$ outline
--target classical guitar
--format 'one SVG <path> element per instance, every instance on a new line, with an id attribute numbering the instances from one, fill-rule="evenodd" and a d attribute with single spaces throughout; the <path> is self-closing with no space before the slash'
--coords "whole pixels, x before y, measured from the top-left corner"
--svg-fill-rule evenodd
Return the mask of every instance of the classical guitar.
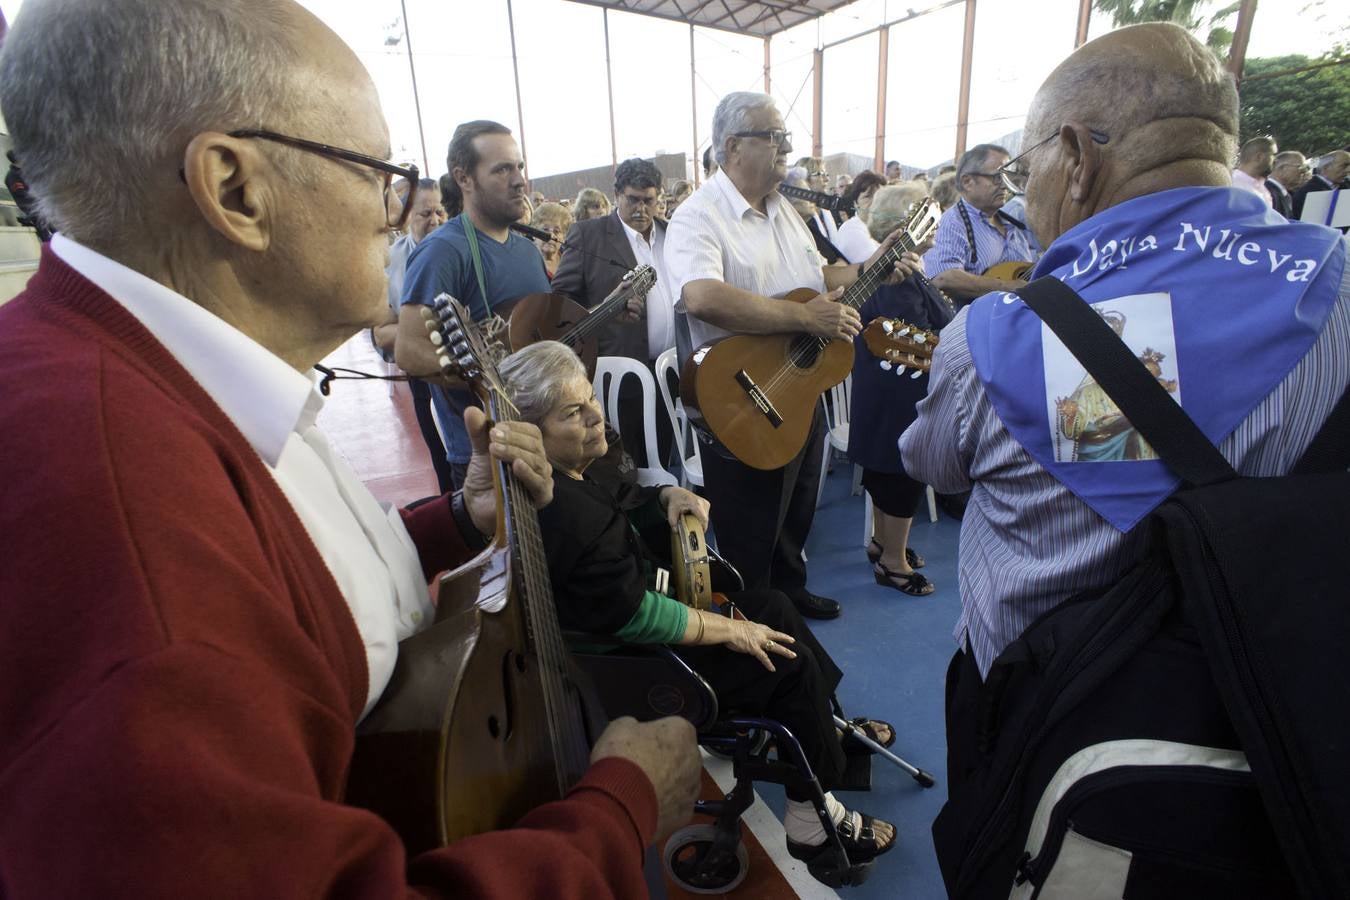
<path id="1" fill-rule="evenodd" d="M 845 198 L 837 195 L 811 190 L 784 183 L 778 186 L 779 193 L 791 198 L 810 201 L 819 207 L 846 214 L 851 216 L 855 214 L 855 205 Z"/>
<path id="2" fill-rule="evenodd" d="M 494 541 L 479 557 L 440 580 L 436 623 L 400 643 L 395 671 L 380 701 L 358 728 L 347 801 L 375 810 L 397 829 L 412 854 L 470 835 L 511 826 L 531 808 L 562 797 L 588 767 L 590 745 L 606 723 L 602 710 L 570 656 L 559 627 L 535 507 L 509 467 L 493 461 L 499 513 Z M 438 321 L 428 322 L 444 373 L 469 382 L 494 421 L 513 421 L 519 417 L 495 371 L 492 352 L 466 310 L 444 293 L 435 299 Z"/>
<path id="3" fill-rule="evenodd" d="M 682 369 L 681 395 L 691 422 L 715 435 L 743 464 L 769 471 L 787 464 L 805 444 L 820 394 L 844 379 L 852 367 L 854 356 L 852 341 L 826 338 L 800 334 L 734 335 L 706 344 L 694 351 Z M 857 309 L 875 292 L 901 255 L 923 243 L 936 226 L 942 212 L 934 201 L 925 198 L 912 207 L 904 231 L 887 253 L 845 290 L 839 302 Z M 804 287 L 786 294 L 786 301 L 807 302 L 817 293 Z"/>
<path id="4" fill-rule="evenodd" d="M 635 297 L 644 298 L 657 280 L 656 270 L 651 266 L 645 264 L 627 273 L 617 287 L 600 303 L 588 310 L 565 295 L 558 293 L 539 293 L 526 295 L 515 302 L 510 311 L 507 338 L 512 351 L 545 340 L 555 340 L 566 344 L 578 352 L 589 373 L 593 373 L 598 350 L 598 335 L 601 328 L 626 309 L 629 300 Z"/>
<path id="5" fill-rule="evenodd" d="M 930 369 L 933 354 L 939 339 L 936 333 L 912 325 L 899 318 L 879 317 L 870 322 L 863 330 L 864 343 L 871 354 L 879 359 L 882 368 L 901 374 L 908 370 L 915 379 Z"/>

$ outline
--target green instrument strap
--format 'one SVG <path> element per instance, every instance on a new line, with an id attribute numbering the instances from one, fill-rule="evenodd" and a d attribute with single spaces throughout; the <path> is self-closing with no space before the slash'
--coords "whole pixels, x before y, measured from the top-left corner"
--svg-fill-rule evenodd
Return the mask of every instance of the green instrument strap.
<path id="1" fill-rule="evenodd" d="M 485 310 L 489 313 L 491 312 L 491 302 L 486 289 L 484 271 L 480 253 L 476 230 L 466 212 L 461 214 L 459 218 L 468 243 L 477 280 Z"/>

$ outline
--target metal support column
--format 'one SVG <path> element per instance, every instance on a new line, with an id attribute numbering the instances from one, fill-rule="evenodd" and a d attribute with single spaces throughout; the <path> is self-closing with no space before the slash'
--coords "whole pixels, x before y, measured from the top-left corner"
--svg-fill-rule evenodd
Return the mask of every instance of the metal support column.
<path id="1" fill-rule="evenodd" d="M 874 157 L 874 172 L 884 172 L 885 158 L 885 146 L 889 43 L 890 28 L 882 28 L 879 33 L 879 47 L 876 122 L 876 133 Z"/>
<path id="2" fill-rule="evenodd" d="M 507 0 L 508 21 L 511 45 L 512 62 L 518 114 L 518 144 L 520 148 L 522 160 L 526 165 L 526 173 L 529 171 L 526 146 L 525 125 L 523 117 L 523 106 L 520 86 L 518 60 L 513 17 L 512 0 Z"/>
<path id="3" fill-rule="evenodd" d="M 613 92 L 612 72 L 610 50 L 610 42 L 608 20 L 608 8 L 604 8 L 603 15 L 606 70 L 611 138 L 612 171 L 617 171 L 617 147 Z"/>
<path id="4" fill-rule="evenodd" d="M 770 37 L 766 35 L 763 39 L 764 60 L 763 67 L 764 93 L 771 94 L 771 88 Z"/>
<path id="5" fill-rule="evenodd" d="M 700 185 L 702 176 L 702 160 L 699 151 L 698 123 L 696 88 L 695 51 L 695 36 L 694 25 L 690 22 L 689 29 L 690 53 L 691 118 L 692 122 L 694 184 L 696 188 Z"/>
<path id="6" fill-rule="evenodd" d="M 966 8 L 962 56 L 962 64 L 960 85 L 956 139 L 954 160 L 958 161 L 966 149 L 972 64 L 976 9 L 976 0 L 966 0 Z"/>
<path id="7" fill-rule="evenodd" d="M 812 151 L 812 156 L 820 158 L 823 154 L 823 54 L 824 50 L 819 48 L 813 51 L 813 78 Z"/>
<path id="8" fill-rule="evenodd" d="M 1088 33 L 1092 8 L 1092 0 L 1080 0 L 1075 41 L 1075 49 L 1082 46 L 1087 40 Z"/>
<path id="9" fill-rule="evenodd" d="M 407 13 L 406 0 L 401 0 L 402 17 L 405 43 L 407 50 L 419 137 L 422 154 L 423 171 L 430 177 L 431 170 L 425 140 L 422 115 L 420 107 L 420 99 L 413 56 L 413 51 Z"/>
<path id="10" fill-rule="evenodd" d="M 1245 64 L 1245 58 L 1253 21 L 1257 5 L 1257 0 L 1242 0 L 1238 15 L 1238 20 L 1235 28 L 1228 61 L 1228 68 L 1240 85 Z"/>

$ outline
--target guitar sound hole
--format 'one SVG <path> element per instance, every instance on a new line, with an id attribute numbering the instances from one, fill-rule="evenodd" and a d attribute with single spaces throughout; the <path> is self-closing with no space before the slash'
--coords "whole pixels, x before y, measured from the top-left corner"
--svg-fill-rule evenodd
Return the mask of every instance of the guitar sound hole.
<path id="1" fill-rule="evenodd" d="M 818 339 L 809 335 L 797 335 L 790 344 L 789 359 L 792 364 L 799 368 L 809 368 L 815 365 L 821 352 L 821 348 Z"/>

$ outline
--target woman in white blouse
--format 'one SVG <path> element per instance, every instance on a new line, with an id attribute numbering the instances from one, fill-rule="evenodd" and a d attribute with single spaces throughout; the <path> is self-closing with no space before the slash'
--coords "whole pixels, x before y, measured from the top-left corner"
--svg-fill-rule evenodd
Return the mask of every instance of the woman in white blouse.
<path id="1" fill-rule="evenodd" d="M 835 246 L 850 264 L 862 263 L 869 259 L 879 246 L 869 233 L 867 225 L 870 203 L 876 191 L 887 183 L 883 177 L 871 171 L 864 171 L 855 178 L 849 190 L 848 199 L 855 204 L 856 214 L 841 225 L 833 242 Z"/>

